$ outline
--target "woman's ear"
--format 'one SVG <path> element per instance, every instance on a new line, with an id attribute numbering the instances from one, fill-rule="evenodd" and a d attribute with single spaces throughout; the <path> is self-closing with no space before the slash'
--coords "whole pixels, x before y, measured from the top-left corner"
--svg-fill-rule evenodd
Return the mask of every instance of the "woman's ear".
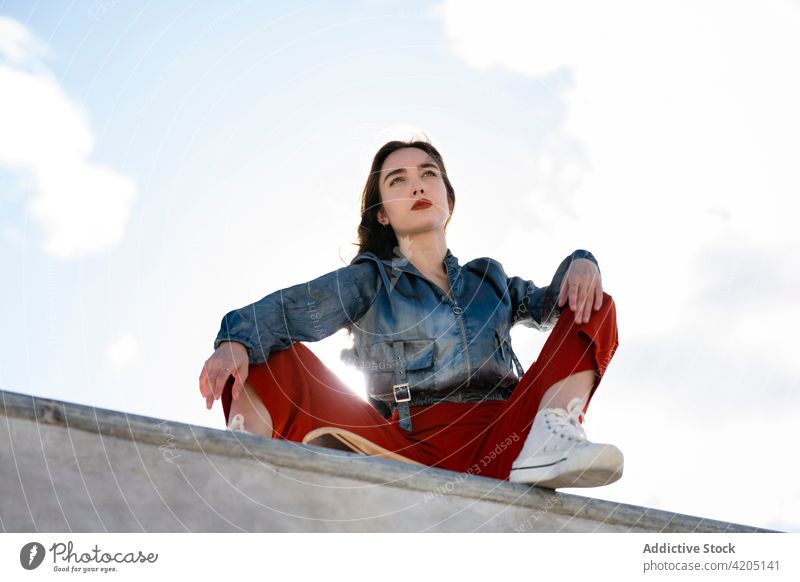
<path id="1" fill-rule="evenodd" d="M 377 221 L 385 226 L 388 225 L 388 220 L 382 209 L 378 209 L 376 215 L 377 213 Z"/>

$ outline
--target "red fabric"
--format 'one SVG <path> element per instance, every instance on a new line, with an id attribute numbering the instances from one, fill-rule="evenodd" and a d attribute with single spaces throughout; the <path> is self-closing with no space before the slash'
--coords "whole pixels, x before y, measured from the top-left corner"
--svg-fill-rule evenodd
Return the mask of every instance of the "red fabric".
<path id="1" fill-rule="evenodd" d="M 299 442 L 309 431 L 322 426 L 338 426 L 355 432 L 386 448 L 430 466 L 505 480 L 524 443 L 544 393 L 557 381 L 584 370 L 594 370 L 598 376 L 585 408 L 585 412 L 618 345 L 615 305 L 611 296 L 604 292 L 602 309 L 592 312 L 589 323 L 575 324 L 573 312 L 566 306 L 544 345 L 539 356 L 522 378 L 507 401 L 488 401 L 477 403 L 442 402 L 430 406 L 410 407 L 413 429 L 408 433 L 397 425 L 397 412 L 388 420 L 346 386 L 302 342 L 295 342 L 291 348 L 270 354 L 267 363 L 250 367 L 247 382 L 260 396 L 273 420 L 274 437 Z M 221 397 L 227 426 L 231 403 L 231 390 L 228 386 Z"/>

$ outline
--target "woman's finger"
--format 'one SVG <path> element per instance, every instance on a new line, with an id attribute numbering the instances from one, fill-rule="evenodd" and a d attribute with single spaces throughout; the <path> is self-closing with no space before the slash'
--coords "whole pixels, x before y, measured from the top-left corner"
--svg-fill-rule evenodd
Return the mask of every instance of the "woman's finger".
<path id="1" fill-rule="evenodd" d="M 233 373 L 234 382 L 231 390 L 232 394 L 232 400 L 238 400 L 242 390 L 242 384 L 239 377 L 239 371 L 235 370 Z"/>
<path id="2" fill-rule="evenodd" d="M 562 307 L 567 299 L 567 295 L 568 283 L 566 278 L 562 282 L 558 300 L 557 303 L 558 307 Z"/>
<path id="3" fill-rule="evenodd" d="M 585 323 L 589 321 L 590 318 L 594 294 L 593 290 L 586 292 L 585 302 L 582 309 L 581 323 Z"/>
<path id="4" fill-rule="evenodd" d="M 213 394 L 214 400 L 220 398 L 227 380 L 230 375 L 230 369 L 226 367 L 221 367 L 217 372 L 214 377 L 213 390 Z"/>
<path id="5" fill-rule="evenodd" d="M 577 288 L 576 314 L 576 321 L 582 321 L 587 301 L 587 289 L 585 285 L 578 285 Z"/>
<path id="6" fill-rule="evenodd" d="M 201 373 L 199 380 L 200 389 L 201 395 L 205 397 L 209 394 L 210 385 L 210 381 L 207 364 L 204 364 Z"/>
<path id="7" fill-rule="evenodd" d="M 579 285 L 575 282 L 571 282 L 569 289 L 569 299 L 570 307 L 572 310 L 577 312 L 578 302 L 578 295 Z"/>
<path id="8" fill-rule="evenodd" d="M 236 370 L 236 383 L 235 387 L 237 390 L 237 399 L 240 397 L 244 390 L 244 384 L 249 374 L 249 363 L 246 363 Z"/>

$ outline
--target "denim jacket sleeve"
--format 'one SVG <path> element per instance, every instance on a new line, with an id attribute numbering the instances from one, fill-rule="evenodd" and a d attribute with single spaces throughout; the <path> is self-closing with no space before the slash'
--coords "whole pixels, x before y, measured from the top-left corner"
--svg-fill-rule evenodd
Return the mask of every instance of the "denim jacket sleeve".
<path id="1" fill-rule="evenodd" d="M 220 330 L 214 342 L 214 350 L 224 341 L 235 341 L 247 346 L 250 365 L 263 364 L 271 353 L 289 348 L 296 341 L 308 342 L 319 341 L 361 318 L 368 310 L 376 298 L 381 279 L 370 261 L 346 266 L 321 276 L 313 280 L 273 292 L 256 302 L 228 313 L 223 318 Z"/>
<path id="2" fill-rule="evenodd" d="M 523 279 L 515 276 L 507 278 L 507 284 L 512 303 L 512 326 L 518 323 L 542 331 L 548 331 L 554 327 L 557 322 L 562 309 L 557 303 L 562 281 L 572 261 L 581 258 L 589 259 L 599 267 L 596 258 L 587 250 L 578 249 L 564 259 L 557 269 L 550 284 L 544 287 L 537 287 L 532 281 Z"/>

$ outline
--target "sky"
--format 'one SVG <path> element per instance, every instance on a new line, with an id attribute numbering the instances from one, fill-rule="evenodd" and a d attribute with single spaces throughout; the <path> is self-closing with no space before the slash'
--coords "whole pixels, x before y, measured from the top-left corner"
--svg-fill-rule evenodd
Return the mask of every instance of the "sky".
<path id="1" fill-rule="evenodd" d="M 485 255 L 500 260 L 507 272 L 546 286 L 561 260 L 577 248 L 589 249 L 598 260 L 604 288 L 616 302 L 620 345 L 587 412 L 584 426 L 591 441 L 615 443 L 625 454 L 625 475 L 610 486 L 565 492 L 784 531 L 800 532 L 800 486 L 795 422 L 800 412 L 800 364 L 791 330 L 800 320 L 795 292 L 800 284 L 798 211 L 800 135 L 800 2 L 627 2 L 472 2 L 134 2 L 123 0 L 74 1 L 69 3 L 0 2 L 0 311 L 5 329 L 0 340 L 0 389 L 224 430 L 221 402 L 207 411 L 197 383 L 225 312 L 346 265 L 355 254 L 360 197 L 373 155 L 385 141 L 426 135 L 443 155 L 458 200 L 446 240 L 461 264 Z M 365 379 L 338 359 L 348 337 L 343 330 L 308 347 L 362 396 Z M 512 330 L 514 349 L 526 369 L 536 358 L 548 335 L 519 325 Z"/>

